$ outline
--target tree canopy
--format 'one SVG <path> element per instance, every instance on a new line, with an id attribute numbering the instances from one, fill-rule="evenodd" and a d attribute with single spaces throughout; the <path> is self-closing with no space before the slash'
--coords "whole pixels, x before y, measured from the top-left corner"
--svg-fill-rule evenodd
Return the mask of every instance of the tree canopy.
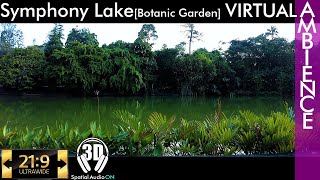
<path id="1" fill-rule="evenodd" d="M 3 55 L 7 53 L 13 49 L 14 48 L 21 48 L 23 45 L 23 34 L 21 30 L 17 28 L 16 24 L 10 23 L 3 23 L 5 24 L 1 24 L 0 35 L 0 55 Z"/>
<path id="2" fill-rule="evenodd" d="M 73 28 L 70 32 L 67 39 L 66 43 L 66 47 L 70 47 L 77 43 L 78 42 L 85 45 L 93 45 L 97 46 L 99 45 L 96 34 L 90 32 L 89 29 L 85 28 L 81 29 Z"/>
<path id="3" fill-rule="evenodd" d="M 63 25 L 55 24 L 54 28 L 49 32 L 47 40 L 42 47 L 33 46 L 22 49 L 17 43 L 13 43 L 12 50 L 0 56 L 0 85 L 8 89 L 31 92 L 40 87 L 48 87 L 53 90 L 61 88 L 66 92 L 90 95 L 96 90 L 105 93 L 126 95 L 149 94 L 174 94 L 198 96 L 203 95 L 247 95 L 276 94 L 286 96 L 293 96 L 294 74 L 294 43 L 278 36 L 278 31 L 274 26 L 259 35 L 242 40 L 233 40 L 229 42 L 229 48 L 225 50 L 215 50 L 209 51 L 203 48 L 191 51 L 191 43 L 201 37 L 201 33 L 195 30 L 194 24 L 186 24 L 189 43 L 189 54 L 185 53 L 186 42 L 181 42 L 173 48 L 166 46 L 159 50 L 154 51 L 149 40 L 157 38 L 155 26 L 148 24 L 143 25 L 134 42 L 117 41 L 110 44 L 104 44 L 100 47 L 96 35 L 85 28 L 81 29 L 75 28 L 70 31 L 64 47 L 63 40 Z"/>

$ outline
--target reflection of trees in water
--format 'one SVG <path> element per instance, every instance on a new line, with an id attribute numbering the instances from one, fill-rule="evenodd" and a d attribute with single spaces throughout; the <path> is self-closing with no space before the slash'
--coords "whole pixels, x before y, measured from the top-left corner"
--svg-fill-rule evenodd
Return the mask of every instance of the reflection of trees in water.
<path id="1" fill-rule="evenodd" d="M 142 115 L 146 108 L 145 103 L 141 103 L 139 99 L 130 98 L 129 100 L 125 98 L 103 98 L 99 97 L 99 108 L 97 103 L 98 103 L 96 98 L 75 99 L 68 101 L 70 102 L 64 101 L 54 112 L 58 122 L 64 122 L 68 121 L 70 124 L 79 126 L 81 128 L 85 128 L 89 127 L 90 122 L 93 121 L 99 122 L 99 115 L 100 113 L 101 126 L 111 130 L 112 124 L 116 123 L 115 119 L 112 115 L 113 112 L 120 109 L 127 110 L 133 113 Z"/>
<path id="2" fill-rule="evenodd" d="M 94 121 L 98 121 L 97 104 L 93 103 L 96 102 L 89 99 L 72 99 L 69 101 L 67 100 L 62 103 L 62 106 L 58 107 L 55 111 L 56 116 L 58 122 L 67 122 L 74 126 L 80 127 L 82 129 L 89 127 L 89 122 Z M 100 107 L 100 114 L 103 110 L 104 109 Z"/>
<path id="3" fill-rule="evenodd" d="M 126 110 L 130 112 L 136 116 L 143 120 L 145 112 L 147 111 L 147 101 L 146 99 L 136 98 L 128 98 L 130 99 L 123 98 L 119 98 L 109 104 L 110 107 L 109 108 L 111 114 L 111 118 L 115 124 L 116 123 L 119 121 L 115 121 L 115 119 L 112 113 L 118 110 Z M 108 106 L 108 104 L 107 99 L 104 103 Z"/>
<path id="4" fill-rule="evenodd" d="M 222 101 L 222 111 L 227 114 L 231 115 L 232 114 L 238 114 L 240 110 L 249 110 L 257 114 L 261 114 L 266 115 L 270 114 L 273 111 L 285 112 L 285 108 L 284 103 L 281 99 L 281 97 L 269 97 L 265 96 L 267 97 L 247 97 L 231 98 L 233 99 L 227 98 L 223 98 Z M 293 106 L 293 97 L 290 101 L 290 99 L 288 100 L 289 106 Z"/>
<path id="5" fill-rule="evenodd" d="M 30 117 L 34 111 L 33 112 L 33 107 L 31 102 L 30 102 L 16 101 L 18 102 L 6 103 L 0 104 L 0 120 L 1 124 L 9 123 L 8 124 L 8 126 L 14 127 L 21 123 L 28 125 L 31 121 Z"/>
<path id="6" fill-rule="evenodd" d="M 1 99 L 0 106 L 0 124 L 4 125 L 5 123 L 9 122 L 9 126 L 22 127 L 54 126 L 57 124 L 68 122 L 70 126 L 77 127 L 81 129 L 88 128 L 91 121 L 98 121 L 100 113 L 102 127 L 108 129 L 112 129 L 114 124 L 119 123 L 113 116 L 113 112 L 117 110 L 126 110 L 134 114 L 139 115 L 144 123 L 147 123 L 149 115 L 153 112 L 159 112 L 169 117 L 176 115 L 177 119 L 183 118 L 187 120 L 201 120 L 215 113 L 218 108 L 218 97 L 208 97 L 204 98 L 200 97 L 195 98 L 187 97 L 100 97 L 99 114 L 98 111 L 97 100 L 94 96 L 93 98 L 58 98 L 20 99 Z M 222 111 L 228 117 L 233 114 L 238 114 L 239 110 L 249 110 L 258 114 L 268 115 L 272 111 L 285 111 L 284 105 L 279 97 L 236 97 L 234 98 L 221 98 L 222 106 Z M 288 104 L 291 108 L 293 101 Z"/>
<path id="7" fill-rule="evenodd" d="M 168 116 L 172 116 L 174 115 L 178 118 L 184 118 L 190 120 L 199 119 L 204 118 L 207 114 L 208 113 L 214 113 L 215 108 L 214 105 L 214 98 L 208 100 L 208 98 L 197 97 L 145 97 L 141 103 L 145 108 L 146 109 L 144 113 L 146 118 L 153 112 L 159 112 Z M 194 117 L 199 117 L 197 118 Z"/>

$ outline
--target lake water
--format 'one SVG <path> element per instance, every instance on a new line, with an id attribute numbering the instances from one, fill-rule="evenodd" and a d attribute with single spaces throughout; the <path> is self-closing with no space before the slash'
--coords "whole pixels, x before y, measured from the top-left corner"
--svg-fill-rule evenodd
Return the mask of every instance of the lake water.
<path id="1" fill-rule="evenodd" d="M 0 125 L 4 126 L 7 122 L 10 127 L 25 128 L 26 126 L 31 128 L 40 127 L 53 126 L 57 124 L 68 122 L 70 126 L 86 128 L 91 121 L 99 121 L 99 113 L 102 126 L 108 128 L 112 128 L 114 124 L 120 123 L 113 117 L 113 111 L 122 109 L 134 113 L 138 106 L 138 111 L 142 112 L 142 121 L 146 122 L 149 115 L 153 112 L 158 112 L 162 113 L 168 117 L 174 115 L 178 118 L 182 117 L 188 120 L 204 120 L 206 116 L 213 115 L 218 106 L 216 97 L 195 98 L 189 97 L 99 97 L 99 109 L 98 102 L 96 97 L 85 98 L 55 97 L 12 97 L 0 96 Z M 281 97 L 237 97 L 233 98 L 222 98 L 222 111 L 228 116 L 234 114 L 238 114 L 240 110 L 250 110 L 259 114 L 268 115 L 273 111 L 280 111 L 284 112 L 285 108 L 283 103 Z M 292 106 L 292 100 L 290 100 L 288 105 Z"/>

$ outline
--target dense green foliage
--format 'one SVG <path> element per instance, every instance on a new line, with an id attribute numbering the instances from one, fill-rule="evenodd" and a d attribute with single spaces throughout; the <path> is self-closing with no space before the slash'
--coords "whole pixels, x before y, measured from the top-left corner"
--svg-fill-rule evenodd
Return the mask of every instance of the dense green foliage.
<path id="1" fill-rule="evenodd" d="M 79 130 L 79 128 L 71 127 L 67 124 L 54 127 L 27 129 L 11 129 L 6 126 L 0 128 L 0 149 L 7 148 L 66 148 L 74 152 L 81 141 L 89 137 L 96 137 L 104 140 L 107 144 L 111 155 L 148 156 L 157 156 L 206 155 L 228 155 L 251 154 L 261 154 L 292 153 L 294 148 L 294 123 L 292 117 L 287 113 L 275 112 L 271 113 L 269 117 L 260 116 L 248 111 L 240 112 L 240 116 L 225 117 L 222 112 L 217 111 L 213 116 L 201 121 L 186 121 L 184 118 L 177 122 L 175 116 L 168 118 L 164 115 L 154 112 L 148 117 L 148 124 L 141 123 L 141 112 L 138 108 L 137 111 L 132 113 L 125 110 L 118 110 L 114 112 L 114 115 L 120 122 L 115 125 L 113 131 L 107 131 L 95 122 L 91 123 L 89 128 L 85 130 Z M 174 127 L 173 123 L 177 123 Z"/>
<path id="2" fill-rule="evenodd" d="M 70 47 L 77 44 L 77 42 L 78 42 L 85 45 L 97 45 L 99 44 L 94 33 L 91 33 L 88 29 L 84 28 L 85 29 L 79 29 L 73 28 L 70 32 L 67 39 L 65 47 Z"/>
<path id="3" fill-rule="evenodd" d="M 34 47 L 22 48 L 16 48 L 9 52 L 0 59 L 0 82 L 3 86 L 16 89 L 22 91 L 28 91 L 35 87 L 42 80 L 43 76 L 43 70 L 45 63 L 45 57 L 44 53 L 40 48 L 33 46 Z"/>
<path id="4" fill-rule="evenodd" d="M 293 92 L 294 68 L 293 43 L 277 36 L 277 31 L 274 27 L 261 35 L 243 40 L 232 40 L 228 49 L 224 51 L 220 50 L 209 51 L 205 49 L 198 49 L 189 54 L 184 53 L 186 43 L 182 43 L 173 48 L 164 47 L 160 50 L 152 51 L 152 45 L 149 41 L 158 37 L 155 28 L 152 24 L 144 24 L 135 41 L 131 43 L 119 41 L 106 45 L 99 46 L 96 35 L 87 29 L 72 29 L 67 38 L 66 45 L 62 44 L 63 36 L 63 26 L 57 23 L 49 34 L 47 42 L 41 48 L 31 47 L 16 50 L 0 57 L 0 86 L 7 88 L 31 92 L 40 87 L 47 87 L 56 91 L 58 87 L 66 92 L 88 95 L 94 95 L 93 91 L 98 90 L 102 93 L 127 95 L 140 94 L 158 94 L 203 95 L 243 95 L 274 94 L 286 96 L 291 96 Z M 192 33 L 191 42 L 196 34 Z M 43 51 L 46 57 L 43 58 Z"/>
<path id="5" fill-rule="evenodd" d="M 138 34 L 138 38 L 145 42 L 149 42 L 151 39 L 156 40 L 158 38 L 157 31 L 156 32 L 155 28 L 153 24 L 144 24 Z"/>
<path id="6" fill-rule="evenodd" d="M 288 43 L 285 39 L 276 37 L 273 35 L 267 35 L 270 33 L 265 33 L 254 38 L 250 38 L 242 41 L 236 40 L 231 41 L 231 44 L 226 53 L 226 57 L 230 62 L 230 66 L 236 73 L 236 80 L 238 81 L 239 85 L 238 89 L 248 93 L 256 93 L 266 91 L 270 92 L 275 91 L 279 92 L 282 94 L 293 94 L 294 70 L 294 58 L 293 53 L 294 47 L 294 43 Z"/>

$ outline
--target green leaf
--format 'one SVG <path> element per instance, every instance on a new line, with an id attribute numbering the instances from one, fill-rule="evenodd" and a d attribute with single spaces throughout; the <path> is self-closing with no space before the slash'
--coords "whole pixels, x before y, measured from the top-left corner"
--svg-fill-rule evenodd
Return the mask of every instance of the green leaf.
<path id="1" fill-rule="evenodd" d="M 154 151 L 153 155 L 156 156 L 162 156 L 163 155 L 163 151 L 164 151 L 163 147 L 161 143 L 158 143 L 154 150 Z"/>

